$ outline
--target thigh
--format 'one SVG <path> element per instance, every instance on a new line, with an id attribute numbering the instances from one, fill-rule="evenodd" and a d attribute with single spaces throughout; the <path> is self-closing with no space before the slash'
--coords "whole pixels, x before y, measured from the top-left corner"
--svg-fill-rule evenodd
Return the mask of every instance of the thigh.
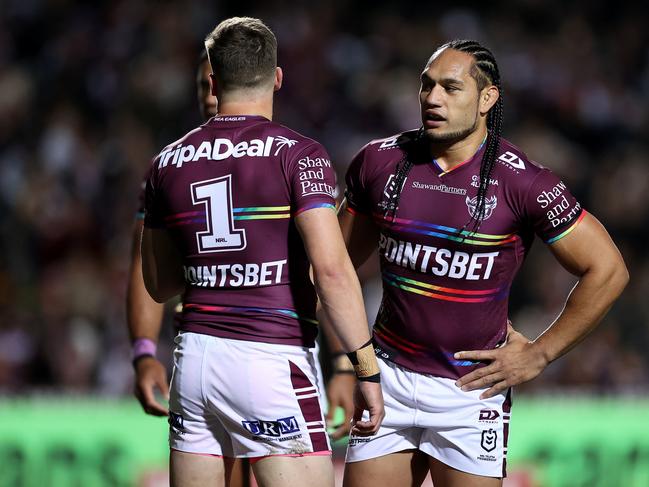
<path id="1" fill-rule="evenodd" d="M 382 456 L 377 458 L 345 464 L 344 487 L 363 487 L 367 486 L 378 487 L 419 487 L 425 479 L 429 468 L 426 455 L 416 450 L 408 450 Z"/>
<path id="2" fill-rule="evenodd" d="M 423 429 L 419 449 L 448 467 L 449 472 L 459 471 L 478 476 L 498 478 L 504 477 L 506 460 L 510 410 L 510 392 L 491 398 L 482 400 L 478 397 L 483 391 L 464 392 L 455 386 L 455 380 L 426 376 L 422 376 L 418 385 L 418 403 L 419 407 L 418 424 Z"/>
<path id="3" fill-rule="evenodd" d="M 214 455 L 207 455 L 183 452 L 176 450 L 171 450 L 170 457 L 170 487 L 225 487 L 226 471 L 230 469 L 233 460 Z"/>
<path id="4" fill-rule="evenodd" d="M 317 375 L 311 350 L 302 347 L 221 339 L 215 339 L 204 369 L 206 381 L 203 387 L 203 393 L 211 411 L 215 413 L 227 432 L 235 457 L 257 458 L 272 455 L 308 455 L 314 453 L 330 451 L 317 385 Z"/>
<path id="5" fill-rule="evenodd" d="M 502 487 L 502 478 L 489 477 L 472 474 L 458 470 L 450 466 L 445 464 L 434 458 L 428 456 L 432 479 L 435 487 Z"/>
<path id="6" fill-rule="evenodd" d="M 333 467 L 330 455 L 320 455 L 318 456 L 300 456 L 296 457 L 280 456 L 272 456 L 266 457 L 254 463 L 252 468 L 259 487 L 300 487 L 304 486 L 315 487 L 334 487 Z"/>
<path id="7" fill-rule="evenodd" d="M 414 396 L 415 386 L 413 372 L 402 369 L 390 362 L 379 359 L 378 361 L 381 372 L 381 382 L 385 406 L 385 417 L 377 434 L 370 437 L 350 436 L 346 456 L 346 462 L 356 462 L 376 458 L 406 450 L 418 449 L 422 432 L 420 428 L 416 427 L 417 406 Z M 362 419 L 368 420 L 369 416 L 366 410 Z"/>
<path id="8" fill-rule="evenodd" d="M 170 448 L 181 452 L 233 456 L 227 433 L 218 418 L 205 403 L 203 395 L 203 385 L 205 378 L 203 372 L 208 343 L 211 337 L 192 333 L 180 333 L 175 340 L 176 346 L 174 352 L 174 368 L 171 380 L 169 406 L 169 423 L 170 427 L 169 438 Z"/>

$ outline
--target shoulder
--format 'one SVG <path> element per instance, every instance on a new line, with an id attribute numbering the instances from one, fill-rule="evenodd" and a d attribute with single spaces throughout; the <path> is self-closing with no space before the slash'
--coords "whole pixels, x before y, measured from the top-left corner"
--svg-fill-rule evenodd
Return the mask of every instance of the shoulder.
<path id="1" fill-rule="evenodd" d="M 308 150 L 313 151 L 326 151 L 321 143 L 290 128 L 276 122 L 270 121 L 266 128 L 268 136 L 273 137 L 273 144 L 279 150 L 286 148 L 287 154 L 296 156 Z"/>
<path id="2" fill-rule="evenodd" d="M 528 188 L 539 175 L 539 174 L 550 171 L 538 162 L 532 160 L 518 147 L 506 139 L 501 139 L 501 143 L 496 158 L 496 165 L 494 174 L 507 181 L 507 185 L 522 188 Z"/>
<path id="3" fill-rule="evenodd" d="M 364 172 L 373 173 L 388 169 L 392 170 L 394 166 L 406 156 L 415 155 L 419 143 L 418 130 L 411 130 L 396 134 L 386 138 L 376 139 L 372 140 L 361 148 L 354 158 L 351 164 L 350 169 L 360 170 L 362 166 Z"/>

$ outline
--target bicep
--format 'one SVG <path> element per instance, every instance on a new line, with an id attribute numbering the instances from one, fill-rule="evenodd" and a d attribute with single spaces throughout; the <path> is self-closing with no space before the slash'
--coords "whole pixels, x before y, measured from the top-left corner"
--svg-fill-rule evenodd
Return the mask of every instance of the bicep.
<path id="1" fill-rule="evenodd" d="M 566 270 L 577 276 L 581 276 L 594 268 L 624 265 L 621 255 L 605 228 L 595 217 L 588 213 L 568 235 L 548 246 L 556 258 Z"/>
<path id="2" fill-rule="evenodd" d="M 309 259 L 315 271 L 334 268 L 340 261 L 340 259 L 346 257 L 346 251 L 336 216 L 332 210 L 327 208 L 316 208 L 302 212 L 295 217 L 295 222 L 302 239 Z"/>
<path id="3" fill-rule="evenodd" d="M 339 213 L 339 221 L 343 236 L 349 255 L 354 266 L 357 269 L 366 262 L 376 249 L 379 235 L 379 230 L 372 218 L 366 215 L 348 210 L 347 202 L 344 200 Z"/>

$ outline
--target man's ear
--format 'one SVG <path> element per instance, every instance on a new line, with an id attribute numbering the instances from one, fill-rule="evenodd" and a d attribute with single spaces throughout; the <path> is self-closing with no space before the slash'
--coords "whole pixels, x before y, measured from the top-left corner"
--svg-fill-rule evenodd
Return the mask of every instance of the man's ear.
<path id="1" fill-rule="evenodd" d="M 274 91 L 278 91 L 281 88 L 283 80 L 283 72 L 281 68 L 277 66 L 275 72 Z"/>
<path id="2" fill-rule="evenodd" d="M 480 104 L 479 108 L 481 115 L 486 115 L 489 111 L 496 103 L 500 96 L 498 88 L 494 84 L 484 88 L 481 93 L 479 103 Z"/>
<path id="3" fill-rule="evenodd" d="M 210 84 L 210 91 L 213 96 L 217 96 L 217 82 L 214 74 L 210 72 L 209 76 Z"/>

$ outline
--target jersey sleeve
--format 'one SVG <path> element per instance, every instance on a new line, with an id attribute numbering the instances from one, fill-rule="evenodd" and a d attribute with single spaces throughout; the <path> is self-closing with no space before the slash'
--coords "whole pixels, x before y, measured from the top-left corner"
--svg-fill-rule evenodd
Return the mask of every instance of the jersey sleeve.
<path id="1" fill-rule="evenodd" d="M 526 213 L 535 232 L 547 245 L 559 240 L 572 231 L 585 215 L 585 211 L 563 182 L 549 170 L 544 169 L 535 177 L 525 197 L 525 203 Z"/>
<path id="2" fill-rule="evenodd" d="M 154 163 L 149 171 L 144 192 L 144 226 L 150 228 L 162 228 L 165 226 L 160 201 L 160 197 L 159 192 L 156 187 L 156 176 L 157 172 L 154 169 L 155 161 Z"/>
<path id="3" fill-rule="evenodd" d="M 330 208 L 335 211 L 336 205 L 335 198 L 336 174 L 331 162 L 331 158 L 324 148 L 319 143 L 312 143 L 305 149 L 296 154 L 289 163 L 288 174 L 291 196 L 291 210 L 294 216 L 304 211 L 315 208 Z"/>
<path id="4" fill-rule="evenodd" d="M 346 188 L 345 195 L 348 211 L 371 215 L 371 206 L 365 186 L 365 169 L 364 164 L 366 149 L 364 148 L 353 159 L 347 171 L 345 179 L 346 181 Z"/>
<path id="5" fill-rule="evenodd" d="M 147 171 L 143 178 L 138 196 L 138 204 L 137 209 L 135 215 L 135 220 L 143 220 L 145 216 L 146 191 L 147 181 L 151 173 L 152 165 Z"/>

